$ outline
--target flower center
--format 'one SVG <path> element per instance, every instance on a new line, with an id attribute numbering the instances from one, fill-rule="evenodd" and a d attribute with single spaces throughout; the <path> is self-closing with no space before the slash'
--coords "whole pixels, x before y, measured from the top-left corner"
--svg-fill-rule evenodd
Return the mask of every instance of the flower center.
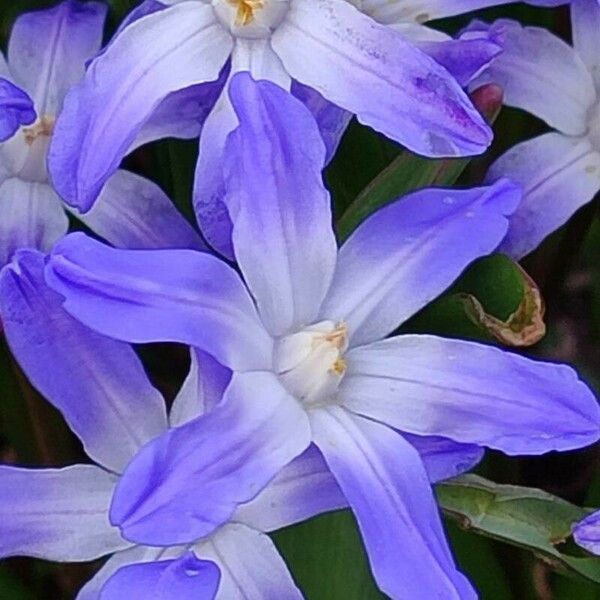
<path id="1" fill-rule="evenodd" d="M 54 129 L 55 119 L 53 115 L 44 115 L 31 126 L 21 128 L 18 134 L 2 145 L 2 161 L 10 172 L 24 180 L 45 183 L 48 179 L 46 164 L 47 152 Z"/>
<path id="2" fill-rule="evenodd" d="M 289 0 L 213 0 L 213 7 L 218 18 L 230 31 L 235 37 L 252 38 L 268 38 L 282 21 L 288 9 Z"/>
<path id="3" fill-rule="evenodd" d="M 348 328 L 345 322 L 322 321 L 297 332 L 281 338 L 277 341 L 275 356 L 275 368 L 284 387 L 300 401 L 307 404 L 316 404 L 333 400 L 346 370 L 346 364 L 343 355 L 348 346 Z"/>
<path id="4" fill-rule="evenodd" d="M 589 137 L 592 143 L 596 150 L 600 152 L 600 102 L 591 110 Z"/>

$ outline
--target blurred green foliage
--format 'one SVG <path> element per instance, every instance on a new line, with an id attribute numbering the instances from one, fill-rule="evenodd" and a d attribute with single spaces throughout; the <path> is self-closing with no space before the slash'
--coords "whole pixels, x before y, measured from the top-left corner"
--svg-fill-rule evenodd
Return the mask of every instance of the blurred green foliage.
<path id="1" fill-rule="evenodd" d="M 340 235 L 344 237 L 376 206 L 408 191 L 430 184 L 451 185 L 457 178 L 461 186 L 479 185 L 492 158 L 507 148 L 544 130 L 544 124 L 518 110 L 504 109 L 495 124 L 496 138 L 491 152 L 467 165 L 462 161 L 439 165 L 402 152 L 400 147 L 353 121 L 326 175 L 333 199 Z M 600 223 L 596 206 L 582 210 L 575 222 L 554 235 L 527 261 L 525 267 L 543 289 L 548 306 L 548 334 L 544 341 L 527 352 L 532 355 L 571 362 L 591 378 L 598 377 L 598 353 L 600 349 Z M 309 600 L 370 600 L 384 597 L 374 586 L 353 517 L 343 511 L 320 517 L 277 533 L 273 536 Z M 467 532 L 450 520 L 448 529 L 458 560 L 486 600 L 600 600 L 600 587 L 588 581 L 574 580 L 554 572 L 528 552 Z M 56 465 L 85 460 L 78 444 L 56 413 L 42 402 L 19 373 L 4 343 L 0 340 L 0 449 L 2 461 L 38 465 Z M 497 255 L 474 264 L 448 292 L 404 326 L 405 331 L 424 331 L 498 343 L 480 326 L 476 325 L 465 310 L 464 293 L 477 298 L 487 313 L 505 320 L 522 303 L 526 281 L 509 260 Z M 491 455 L 477 471 L 499 482 L 543 487 L 576 503 L 600 506 L 600 471 L 597 467 L 598 452 L 594 449 L 557 458 L 520 460 Z M 60 600 L 74 597 L 74 592 L 90 574 L 92 567 L 67 567 L 20 559 L 0 565 L 0 600 Z M 128 167 L 154 178 L 168 192 L 179 209 L 192 221 L 191 195 L 196 149 L 195 142 L 166 141 L 149 145 L 128 158 Z M 479 11 L 476 15 L 487 20 L 506 15 L 525 23 L 546 26 L 568 40 L 569 24 L 567 9 L 540 9 L 519 5 Z M 182 363 L 179 348 L 145 348 L 142 354 L 154 379 L 172 394 L 181 381 Z M 4 0 L 0 5 L 0 39 L 5 46 L 12 22 L 18 13 L 55 4 L 46 0 Z M 112 0 L 107 35 L 113 32 L 122 17 L 137 3 L 129 0 Z M 468 23 L 471 16 L 449 19 L 436 25 L 452 33 Z M 455 501 L 450 487 L 439 489 L 447 509 Z M 178 367 L 164 368 L 171 360 Z"/>

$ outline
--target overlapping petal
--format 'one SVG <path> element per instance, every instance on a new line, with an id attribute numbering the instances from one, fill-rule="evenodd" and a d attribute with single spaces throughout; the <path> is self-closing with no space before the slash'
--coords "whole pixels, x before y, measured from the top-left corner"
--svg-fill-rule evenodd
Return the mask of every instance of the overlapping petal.
<path id="1" fill-rule="evenodd" d="M 192 542 L 211 533 L 228 520 L 239 505 L 251 500 L 292 460 L 306 449 L 310 442 L 310 430 L 306 415 L 294 399 L 283 389 L 274 376 L 268 373 L 254 372 L 242 374 L 235 374 L 222 402 L 209 413 L 178 428 L 170 430 L 146 446 L 132 461 L 119 482 L 111 508 L 111 522 L 120 527 L 125 538 L 148 545 L 169 545 Z"/>
<path id="2" fill-rule="evenodd" d="M 20 251 L 13 262 L 0 272 L 0 314 L 8 342 L 15 357 L 31 382 L 49 401 L 61 411 L 71 428 L 81 440 L 89 456 L 108 469 L 120 472 L 142 445 L 164 431 L 167 425 L 164 401 L 160 393 L 151 385 L 135 352 L 127 345 L 104 337 L 88 329 L 64 311 L 61 297 L 46 286 L 43 275 L 44 256 L 32 251 Z"/>
<path id="3" fill-rule="evenodd" d="M 161 248 L 173 248 L 206 249 L 206 245 L 193 228 L 178 211 L 162 189 L 150 180 L 125 170 L 118 170 L 108 181 L 92 209 L 84 214 L 76 213 L 81 220 L 96 233 L 116 247 L 132 249 Z"/>
<path id="4" fill-rule="evenodd" d="M 14 135 L 21 125 L 28 125 L 34 122 L 37 116 L 31 99 L 28 94 L 12 83 L 8 80 L 0 77 L 0 142 L 4 142 Z"/>
<path id="5" fill-rule="evenodd" d="M 570 367 L 534 361 L 487 345 L 423 335 L 403 335 L 352 350 L 347 354 L 348 372 L 340 387 L 340 397 L 347 408 L 400 430 L 422 435 L 439 435 L 461 442 L 496 448 L 508 454 L 539 454 L 554 450 L 568 450 L 588 445 L 600 439 L 600 409 L 594 395 Z"/>
<path id="6" fill-rule="evenodd" d="M 573 532 L 573 536 L 577 544 L 596 555 L 600 555 L 600 511 L 596 511 L 575 525 Z"/>
<path id="7" fill-rule="evenodd" d="M 587 131 L 590 108 L 597 102 L 597 95 L 591 75 L 577 52 L 565 42 L 545 29 L 534 27 L 524 27 L 516 21 L 502 19 L 489 26 L 481 24 L 483 28 L 490 27 L 504 38 L 502 54 L 494 60 L 479 80 L 477 84 L 492 83 L 500 85 L 504 89 L 505 103 L 528 111 L 542 119 L 552 127 L 568 135 L 583 135 Z"/>
<path id="8" fill-rule="evenodd" d="M 573 34 L 573 42 L 575 49 L 591 73 L 595 83 L 597 91 L 600 95 L 600 3 L 596 0 L 577 0 L 571 3 L 571 18 Z"/>
<path id="9" fill-rule="evenodd" d="M 311 423 L 316 441 L 345 495 L 356 517 L 368 554 L 372 570 L 380 589 L 394 599 L 417 598 L 473 599 L 477 596 L 467 580 L 456 568 L 446 541 L 436 503 L 424 468 L 417 452 L 398 434 L 383 425 L 352 415 L 339 406 L 311 412 Z"/>
<path id="10" fill-rule="evenodd" d="M 521 197 L 520 190 L 513 184 L 504 180 L 490 187 L 461 190 L 427 189 L 413 193 L 385 207 L 362 223 L 340 250 L 334 279 L 321 311 L 321 318 L 343 319 L 348 323 L 351 345 L 360 345 L 383 338 L 446 289 L 471 261 L 494 250 L 505 235 L 508 228 L 507 216 L 513 212 Z"/>
<path id="11" fill-rule="evenodd" d="M 121 538 L 117 529 L 111 526 L 108 520 L 108 508 L 117 477 L 95 466 L 77 465 L 69 468 L 38 470 L 0 466 L 0 556 L 28 555 L 48 560 L 81 562 L 92 560 L 127 547 L 129 543 Z"/>
<path id="12" fill-rule="evenodd" d="M 588 138 L 568 137 L 554 131 L 519 144 L 513 147 L 493 164 L 487 174 L 488 182 L 501 177 L 507 177 L 523 186 L 523 200 L 511 218 L 508 232 L 499 249 L 514 258 L 519 259 L 533 250 L 550 234 L 558 229 L 582 206 L 591 200 L 600 189 L 600 151 L 592 146 Z"/>
<path id="13" fill-rule="evenodd" d="M 216 600 L 302 600 L 303 596 L 295 584 L 283 559 L 268 536 L 261 532 L 237 523 L 225 525 L 206 543 L 198 545 L 195 551 L 203 558 L 214 561 L 221 569 L 221 580 Z"/>
<path id="14" fill-rule="evenodd" d="M 321 453 L 316 446 L 312 445 L 286 466 L 256 498 L 249 502 L 240 506 L 235 513 L 234 520 L 261 531 L 270 532 L 303 521 L 321 513 L 347 507 L 347 502 L 335 479 L 331 473 Z"/>
<path id="15" fill-rule="evenodd" d="M 211 6 L 198 2 L 185 2 L 137 20 L 116 37 L 103 54 L 91 63 L 83 81 L 72 89 L 66 99 L 61 116 L 57 122 L 53 142 L 49 154 L 49 165 L 53 181 L 60 195 L 71 205 L 84 212 L 90 209 L 105 183 L 114 172 L 152 113 L 169 94 L 190 86 L 216 80 L 231 51 L 232 41 L 226 31 L 217 23 Z"/>
<path id="16" fill-rule="evenodd" d="M 121 567 L 107 582 L 100 593 L 99 600 L 121 600 L 125 598 L 138 598 L 147 597 L 149 593 L 162 600 L 213 600 L 216 596 L 221 574 L 215 563 L 198 559 L 193 552 L 189 552 L 175 559 L 132 564 Z"/>
<path id="17" fill-rule="evenodd" d="M 270 369 L 273 341 L 262 326 L 251 298 L 237 273 L 223 262 L 209 254 L 187 250 L 117 250 L 104 245 L 82 234 L 71 234 L 56 244 L 45 273 L 49 285 L 65 297 L 65 309 L 90 327 L 106 335 L 129 342 L 175 341 L 195 346 L 210 353 L 225 366 L 240 369 Z"/>
<path id="18" fill-rule="evenodd" d="M 65 0 L 56 6 L 46 10 L 29 12 L 23 14 L 16 20 L 11 33 L 8 49 L 8 60 L 14 81 L 29 93 L 40 116 L 46 115 L 55 116 L 61 108 L 64 97 L 70 87 L 78 82 L 84 74 L 85 64 L 100 48 L 107 9 L 106 4 L 99 2 L 80 2 L 76 0 Z"/>
<path id="19" fill-rule="evenodd" d="M 36 249 L 47 253 L 56 241 L 66 234 L 69 224 L 59 198 L 49 185 L 42 183 L 25 181 L 16 177 L 11 177 L 0 183 L 0 212 L 2 216 L 0 220 L 0 267 L 9 261 L 16 250 L 23 248 Z"/>
<path id="20" fill-rule="evenodd" d="M 331 102 L 356 114 L 359 120 L 419 153 L 429 156 L 447 156 L 475 154 L 484 151 L 491 141 L 491 133 L 481 116 L 474 108 L 458 84 L 445 69 L 390 28 L 380 25 L 344 0 L 303 0 L 292 3 L 284 21 L 272 35 L 272 45 L 293 78 L 315 89 Z M 319 57 L 314 61 L 306 61 L 305 56 Z"/>
<path id="21" fill-rule="evenodd" d="M 224 168 L 229 187 L 225 199 L 233 224 L 233 243 L 236 257 L 247 284 L 255 298 L 263 322 L 273 335 L 282 335 L 316 320 L 321 303 L 329 287 L 335 266 L 337 246 L 332 227 L 331 200 L 320 175 L 325 163 L 325 148 L 312 116 L 302 103 L 277 85 L 267 82 L 256 82 L 247 74 L 239 74 L 231 81 L 230 94 L 241 125 L 228 138 Z"/>

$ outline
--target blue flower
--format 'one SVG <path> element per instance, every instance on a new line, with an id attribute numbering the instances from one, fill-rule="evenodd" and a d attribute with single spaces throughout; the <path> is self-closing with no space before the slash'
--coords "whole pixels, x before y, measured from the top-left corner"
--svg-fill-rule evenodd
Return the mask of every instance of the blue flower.
<path id="1" fill-rule="evenodd" d="M 148 444 L 128 467 L 116 490 L 111 516 L 128 538 L 146 544 L 184 543 L 214 529 L 312 443 L 318 447 L 356 516 L 379 588 L 392 598 L 475 598 L 475 591 L 456 568 L 446 541 L 426 469 L 417 449 L 422 437 L 439 437 L 473 455 L 484 445 L 511 454 L 532 454 L 577 448 L 595 442 L 600 436 L 599 408 L 593 394 L 569 367 L 533 361 L 486 345 L 425 335 L 387 336 L 450 285 L 472 260 L 494 250 L 507 233 L 508 217 L 520 201 L 520 190 L 506 181 L 473 190 L 424 189 L 387 206 L 366 220 L 338 251 L 332 225 L 330 199 L 319 175 L 327 155 L 319 131 L 304 105 L 276 85 L 239 74 L 230 85 L 231 101 L 241 123 L 227 140 L 223 170 L 230 185 L 225 200 L 233 225 L 232 241 L 241 274 L 215 256 L 186 250 L 128 251 L 112 249 L 79 233 L 67 237 L 55 247 L 46 269 L 47 282 L 65 298 L 65 309 L 89 326 L 109 336 L 136 343 L 165 340 L 187 343 L 206 352 L 235 373 L 220 409 L 231 412 L 223 428 L 251 422 L 253 447 L 211 440 L 219 417 L 208 414 Z M 218 493 L 210 493 L 211 453 L 228 452 L 233 464 L 242 450 L 251 464 L 246 477 L 230 477 Z"/>
<path id="2" fill-rule="evenodd" d="M 490 169 L 487 178 L 490 182 L 502 177 L 508 177 L 522 185 L 524 193 L 523 202 L 511 219 L 510 229 L 500 250 L 518 259 L 532 251 L 551 233 L 559 228 L 582 206 L 592 200 L 600 189 L 600 7 L 595 0 L 578 0 L 571 4 L 573 31 L 573 47 L 544 29 L 533 27 L 524 27 L 515 21 L 501 20 L 491 25 L 476 23 L 473 28 L 492 29 L 502 34 L 505 40 L 503 54 L 495 60 L 478 82 L 496 82 L 504 88 L 506 103 L 528 111 L 546 122 L 554 131 L 517 144 L 497 160 Z"/>
<path id="3" fill-rule="evenodd" d="M 204 354 L 193 354 L 191 371 L 167 418 L 164 400 L 149 381 L 135 352 L 127 345 L 92 332 L 61 310 L 44 313 L 39 301 L 40 290 L 44 290 L 46 307 L 60 306 L 61 297 L 40 285 L 45 257 L 37 251 L 22 250 L 0 280 L 3 298 L 10 298 L 10 316 L 5 326 L 10 330 L 18 320 L 31 320 L 32 311 L 41 311 L 49 328 L 32 329 L 25 352 L 40 353 L 47 363 L 32 371 L 32 382 L 45 392 L 49 401 L 60 410 L 96 465 L 75 465 L 60 469 L 34 469 L 0 465 L 0 556 L 31 556 L 60 562 L 81 562 L 112 555 L 95 577 L 79 592 L 78 600 L 121 600 L 126 597 L 151 597 L 151 591 L 163 600 L 210 599 L 233 600 L 247 598 L 251 590 L 258 590 L 258 597 L 302 598 L 283 561 L 266 533 L 326 511 L 347 506 L 319 451 L 311 445 L 270 482 L 260 474 L 261 464 L 276 439 L 289 434 L 286 430 L 273 437 L 260 409 L 253 418 L 238 418 L 245 407 L 233 401 L 240 383 L 231 380 L 231 373 Z M 116 485 L 126 490 L 132 479 L 118 481 L 131 460 L 133 471 L 155 447 L 152 443 L 188 436 L 191 423 L 197 444 L 204 444 L 202 478 L 187 471 L 184 487 L 202 495 L 210 509 L 227 507 L 228 494 L 246 484 L 252 492 L 218 523 L 180 545 L 167 540 L 149 545 L 136 543 L 131 522 L 120 530 L 114 516 L 121 511 L 122 501 L 113 497 Z M 446 477 L 464 457 L 444 452 L 447 445 L 431 442 L 423 453 L 435 471 L 446 470 Z M 161 482 L 143 477 L 136 482 L 143 488 L 157 485 L 152 501 L 160 500 Z M 196 521 L 209 523 L 214 514 L 209 510 L 203 515 L 200 503 L 193 508 Z M 181 531 L 177 521 L 163 520 L 159 530 Z M 204 437 L 193 420 L 203 413 Z M 165 459 L 177 449 L 176 442 L 166 449 Z M 264 412 L 273 411 L 268 399 L 263 405 Z M 258 481 L 270 484 L 263 491 L 257 487 Z"/>
<path id="4" fill-rule="evenodd" d="M 101 55 L 92 62 L 83 83 L 68 95 L 50 154 L 50 168 L 62 198 L 80 210 L 89 211 L 108 178 L 129 151 L 140 130 L 156 111 L 164 112 L 164 103 L 169 101 L 174 121 L 181 111 L 182 132 L 192 113 L 198 121 L 187 129 L 189 137 L 201 133 L 194 202 L 203 233 L 215 248 L 231 257 L 230 223 L 222 201 L 227 183 L 222 176 L 223 155 L 227 137 L 239 122 L 228 98 L 228 82 L 235 73 L 248 70 L 255 78 L 269 80 L 307 100 L 318 119 L 324 118 L 329 157 L 351 115 L 411 149 L 429 156 L 453 156 L 482 153 L 492 140 L 491 131 L 452 75 L 440 64 L 459 63 L 469 54 L 467 71 L 476 70 L 499 51 L 497 45 L 482 39 L 465 41 L 466 53 L 460 53 L 461 41 L 445 50 L 437 50 L 428 42 L 425 49 L 393 27 L 380 24 L 345 0 L 234 0 L 167 2 L 169 8 L 154 1 L 141 5 Z M 208 116 L 195 109 L 213 95 L 219 96 Z M 483 52 L 481 60 L 471 55 Z"/>
<path id="5" fill-rule="evenodd" d="M 62 202 L 48 178 L 46 167 L 47 151 L 65 95 L 69 89 L 83 78 L 86 63 L 100 48 L 107 6 L 98 2 L 79 2 L 75 0 L 65 0 L 53 8 L 23 14 L 15 22 L 9 41 L 8 62 L 0 55 L 0 73 L 30 96 L 34 112 L 24 104 L 22 116 L 26 121 L 11 139 L 0 145 L 0 205 L 2 213 L 0 224 L 0 267 L 7 263 L 17 248 L 32 248 L 47 252 L 68 230 L 67 208 Z M 177 212 L 167 197 L 154 183 L 122 169 L 111 178 L 94 210 L 86 215 L 77 215 L 91 229 L 114 245 L 128 247 L 153 247 L 157 246 L 202 248 L 203 244 L 193 230 Z M 144 139 L 172 130 L 157 116 L 141 134 Z M 13 89 L 2 84 L 0 92 Z"/>

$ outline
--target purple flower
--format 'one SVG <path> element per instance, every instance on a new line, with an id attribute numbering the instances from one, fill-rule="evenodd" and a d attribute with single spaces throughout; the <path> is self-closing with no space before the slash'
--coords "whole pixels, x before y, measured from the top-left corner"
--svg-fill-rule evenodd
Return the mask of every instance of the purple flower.
<path id="1" fill-rule="evenodd" d="M 41 354 L 35 367 L 30 370 L 32 381 L 61 412 L 96 465 L 75 465 L 60 469 L 30 469 L 0 465 L 0 557 L 23 555 L 64 562 L 81 562 L 112 555 L 101 570 L 79 593 L 78 600 L 118 600 L 150 596 L 151 589 L 162 600 L 208 599 L 241 600 L 256 589 L 256 597 L 302 598 L 285 565 L 266 533 L 326 511 L 347 505 L 320 452 L 312 445 L 293 461 L 258 495 L 259 490 L 207 534 L 188 539 L 186 544 L 137 544 L 125 527 L 122 531 L 108 517 L 120 510 L 121 500 L 112 498 L 121 474 L 131 460 L 136 469 L 136 454 L 143 461 L 152 440 L 174 439 L 189 432 L 188 421 L 205 413 L 194 425 L 198 443 L 205 443 L 203 486 L 194 489 L 212 507 L 219 507 L 230 488 L 240 479 L 252 486 L 252 477 L 267 453 L 253 452 L 271 441 L 259 410 L 254 417 L 238 418 L 243 407 L 230 401 L 240 384 L 234 379 L 220 401 L 232 375 L 207 355 L 192 354 L 192 369 L 167 418 L 164 400 L 145 375 L 141 362 L 129 346 L 94 333 L 60 310 L 61 297 L 38 283 L 43 277 L 44 256 L 34 250 L 21 250 L 0 277 L 2 309 L 10 315 L 5 324 L 7 336 L 24 331 L 20 322 L 45 321 L 46 328 L 29 325 L 29 338 L 17 346 L 17 353 Z M 450 476 L 470 457 L 432 439 L 422 451 L 434 474 Z M 273 413 L 273 404 L 266 398 L 263 411 Z M 204 424 L 206 440 L 200 435 L 198 423 Z M 151 480 L 140 479 L 139 486 L 153 485 Z M 171 524 L 165 520 L 160 528 L 170 530 Z M 198 505 L 194 516 L 203 519 Z M 190 473 L 187 485 L 195 485 Z"/>
<path id="2" fill-rule="evenodd" d="M 46 168 L 47 150 L 66 92 L 84 76 L 85 64 L 100 48 L 106 7 L 103 3 L 66 0 L 53 8 L 22 14 L 15 23 L 9 41 L 7 63 L 0 54 L 0 75 L 7 78 L 29 95 L 38 118 L 27 127 L 23 127 L 8 141 L 0 145 L 0 204 L 2 211 L 0 226 L 0 267 L 7 263 L 17 248 L 32 248 L 47 252 L 68 230 L 66 208 L 48 180 Z M 90 228 L 112 244 L 125 247 L 204 247 L 199 237 L 177 212 L 167 197 L 154 183 L 130 172 L 121 170 L 111 177 L 93 211 L 85 215 L 77 215 Z M 147 140 L 149 128 L 156 128 L 159 115 L 139 134 Z M 29 108 L 22 113 L 23 118 L 31 120 L 34 115 Z"/>
<path id="3" fill-rule="evenodd" d="M 204 89 L 208 96 L 224 88 L 222 79 L 247 70 L 256 78 L 271 81 L 303 98 L 308 95 L 316 117 L 325 121 L 325 139 L 329 157 L 348 118 L 344 111 L 357 115 L 359 120 L 415 151 L 430 156 L 451 156 L 481 153 L 491 141 L 491 131 L 454 78 L 442 66 L 394 28 L 380 24 L 345 0 L 264 0 L 260 2 L 242 0 L 186 1 L 170 0 L 162 11 L 156 1 L 144 4 L 98 58 L 92 62 L 85 80 L 67 97 L 64 113 L 57 123 L 56 140 L 50 151 L 50 168 L 62 197 L 83 212 L 89 210 L 112 172 L 131 149 L 138 132 L 167 98 L 171 98 L 174 119 L 182 99 Z M 223 201 L 227 185 L 222 176 L 226 138 L 239 122 L 230 102 L 226 85 L 202 126 L 194 201 L 203 232 L 214 247 L 232 257 L 231 224 Z"/>
<path id="4" fill-rule="evenodd" d="M 590 552 L 597 555 L 600 555 L 600 511 L 596 511 L 583 519 L 573 527 L 573 536 L 576 543 Z"/>
<path id="5" fill-rule="evenodd" d="M 228 422 L 253 421 L 257 467 L 246 479 L 230 479 L 217 507 L 207 482 L 207 453 L 221 451 L 208 441 L 207 419 L 195 420 L 149 444 L 129 466 L 116 491 L 111 516 L 128 538 L 148 544 L 180 543 L 213 530 L 278 473 L 285 460 L 302 452 L 311 442 L 318 446 L 357 518 L 379 587 L 392 598 L 474 598 L 475 592 L 453 563 L 424 465 L 415 446 L 423 436 L 436 436 L 474 451 L 485 445 L 512 454 L 532 454 L 576 448 L 594 442 L 600 436 L 598 406 L 592 393 L 569 367 L 537 362 L 484 345 L 426 335 L 387 336 L 451 284 L 472 259 L 491 252 L 505 236 L 509 216 L 520 200 L 519 190 L 506 181 L 474 190 L 425 189 L 389 205 L 365 221 L 338 251 L 335 242 L 329 196 L 320 177 L 326 151 L 313 119 L 303 105 L 276 85 L 241 74 L 231 82 L 231 101 L 241 123 L 226 142 L 224 172 L 230 183 L 225 201 L 233 223 L 232 241 L 242 276 L 214 256 L 191 251 L 127 251 L 112 249 L 81 234 L 70 235 L 55 247 L 46 270 L 47 282 L 65 298 L 65 309 L 89 326 L 109 336 L 140 343 L 165 339 L 195 345 L 235 372 L 226 403 L 234 413 Z"/>
<path id="6" fill-rule="evenodd" d="M 518 259 L 535 249 L 545 237 L 560 227 L 582 206 L 593 199 L 600 188 L 600 7 L 595 0 L 578 0 L 571 5 L 574 48 L 544 29 L 522 26 L 515 21 L 501 20 L 490 26 L 478 22 L 474 28 L 489 28 L 501 32 L 505 39 L 505 52 L 491 63 L 491 67 L 480 79 L 480 83 L 495 82 L 504 87 L 506 104 L 527 110 L 544 121 L 555 130 L 516 145 L 493 164 L 488 174 L 488 182 L 507 176 L 521 184 L 524 191 L 523 202 L 512 217 L 509 233 L 499 249 Z"/>
<path id="7" fill-rule="evenodd" d="M 0 143 L 10 139 L 22 125 L 31 125 L 37 118 L 31 98 L 22 90 L 6 79 L 0 77 Z"/>

